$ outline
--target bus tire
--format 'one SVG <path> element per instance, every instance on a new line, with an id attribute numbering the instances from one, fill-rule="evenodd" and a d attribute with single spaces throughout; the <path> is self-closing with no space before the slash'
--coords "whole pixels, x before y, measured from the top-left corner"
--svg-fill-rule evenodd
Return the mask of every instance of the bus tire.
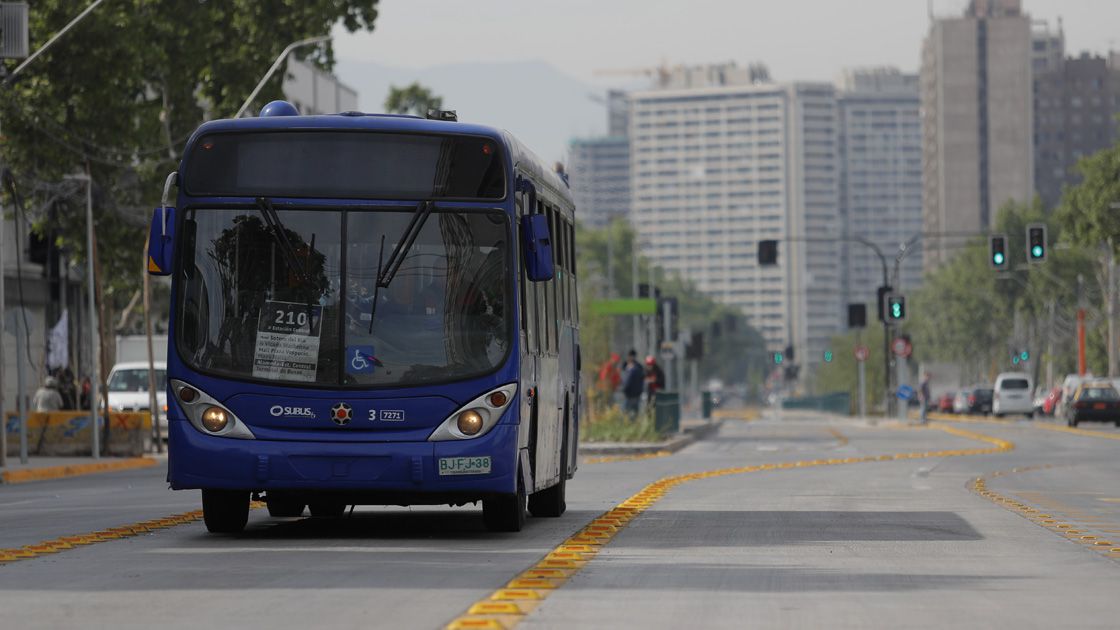
<path id="1" fill-rule="evenodd" d="M 333 501 L 321 501 L 317 502 L 311 502 L 308 506 L 312 517 L 321 518 L 341 518 L 345 513 L 347 506 L 345 503 Z"/>
<path id="2" fill-rule="evenodd" d="M 520 532 L 525 524 L 527 496 L 520 474 L 518 474 L 517 489 L 514 494 L 494 496 L 483 500 L 483 520 L 488 530 L 496 532 Z"/>
<path id="3" fill-rule="evenodd" d="M 280 495 L 275 497 L 271 496 L 266 497 L 267 508 L 270 516 L 280 518 L 301 517 L 307 505 L 295 499 Z"/>
<path id="4" fill-rule="evenodd" d="M 568 433 L 565 428 L 561 449 L 560 477 L 558 483 L 550 487 L 530 495 L 528 502 L 529 512 L 535 517 L 560 517 L 566 510 L 566 496 Z"/>
<path id="5" fill-rule="evenodd" d="M 249 495 L 248 491 L 208 489 L 202 489 L 203 519 L 207 530 L 212 533 L 239 533 L 243 531 L 247 523 L 249 508 Z"/>

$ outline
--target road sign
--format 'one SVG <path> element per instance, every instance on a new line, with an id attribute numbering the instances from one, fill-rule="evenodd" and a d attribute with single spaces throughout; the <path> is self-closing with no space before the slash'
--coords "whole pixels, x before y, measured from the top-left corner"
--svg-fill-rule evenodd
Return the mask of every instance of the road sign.
<path id="1" fill-rule="evenodd" d="M 867 360 L 870 355 L 870 351 L 868 347 L 860 345 L 862 346 L 857 346 L 854 350 L 854 354 L 855 358 L 858 362 L 862 362 Z"/>
<path id="2" fill-rule="evenodd" d="M 912 353 L 912 346 L 908 339 L 900 337 L 895 339 L 892 345 L 892 351 L 897 357 L 908 358 Z"/>
<path id="3" fill-rule="evenodd" d="M 914 388 L 908 385 L 903 385 L 898 388 L 896 395 L 899 400 L 909 400 L 913 398 L 915 394 Z"/>

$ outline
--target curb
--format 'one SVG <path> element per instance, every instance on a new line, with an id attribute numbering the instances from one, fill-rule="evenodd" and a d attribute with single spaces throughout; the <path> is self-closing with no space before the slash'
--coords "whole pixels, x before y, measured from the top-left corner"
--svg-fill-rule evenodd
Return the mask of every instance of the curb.
<path id="1" fill-rule="evenodd" d="M 709 423 L 688 427 L 676 436 L 663 442 L 653 443 L 599 445 L 594 443 L 586 443 L 579 446 L 579 454 L 589 456 L 616 455 L 642 455 L 662 453 L 674 453 L 698 440 L 704 439 L 717 431 L 722 424 L 724 420 L 715 420 Z"/>
<path id="2" fill-rule="evenodd" d="M 66 465 L 29 469 L 3 471 L 0 475 L 0 484 L 14 484 L 45 480 L 71 477 L 108 472 L 150 467 L 157 465 L 157 460 L 147 457 L 138 457 L 106 462 Z"/>

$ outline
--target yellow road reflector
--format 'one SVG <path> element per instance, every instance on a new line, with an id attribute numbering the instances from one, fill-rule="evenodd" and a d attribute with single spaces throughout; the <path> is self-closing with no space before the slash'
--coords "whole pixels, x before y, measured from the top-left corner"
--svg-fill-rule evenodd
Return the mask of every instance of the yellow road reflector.
<path id="1" fill-rule="evenodd" d="M 518 577 L 527 578 L 565 579 L 575 572 L 571 569 L 539 569 L 533 568 L 525 571 Z"/>
<path id="2" fill-rule="evenodd" d="M 529 589 L 553 589 L 557 587 L 562 580 L 558 580 L 545 578 L 515 578 L 507 584 L 507 588 L 516 589 L 524 588 Z"/>
<path id="3" fill-rule="evenodd" d="M 492 601 L 536 600 L 543 599 L 542 595 L 535 590 L 527 589 L 516 589 L 504 588 L 496 591 L 489 597 Z"/>
<path id="4" fill-rule="evenodd" d="M 463 617 L 453 621 L 447 626 L 448 630 L 464 630 L 469 629 L 492 630 L 505 630 L 506 626 L 496 619 L 488 618 L 471 618 Z"/>
<path id="5" fill-rule="evenodd" d="M 470 615 L 481 615 L 504 614 L 519 615 L 523 613 L 519 606 L 513 602 L 500 602 L 489 601 L 485 602 L 479 602 L 471 606 L 467 613 Z"/>

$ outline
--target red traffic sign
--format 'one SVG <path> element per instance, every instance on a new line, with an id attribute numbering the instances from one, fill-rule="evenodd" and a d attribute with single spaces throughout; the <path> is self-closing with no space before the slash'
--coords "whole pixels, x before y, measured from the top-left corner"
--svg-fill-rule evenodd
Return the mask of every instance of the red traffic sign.
<path id="1" fill-rule="evenodd" d="M 855 358 L 858 362 L 862 362 L 867 360 L 870 355 L 870 351 L 868 347 L 860 345 L 862 346 L 857 346 L 854 350 L 854 354 Z"/>
<path id="2" fill-rule="evenodd" d="M 912 353 L 912 345 L 907 339 L 899 337 L 895 339 L 892 344 L 892 351 L 897 357 L 908 358 Z"/>

